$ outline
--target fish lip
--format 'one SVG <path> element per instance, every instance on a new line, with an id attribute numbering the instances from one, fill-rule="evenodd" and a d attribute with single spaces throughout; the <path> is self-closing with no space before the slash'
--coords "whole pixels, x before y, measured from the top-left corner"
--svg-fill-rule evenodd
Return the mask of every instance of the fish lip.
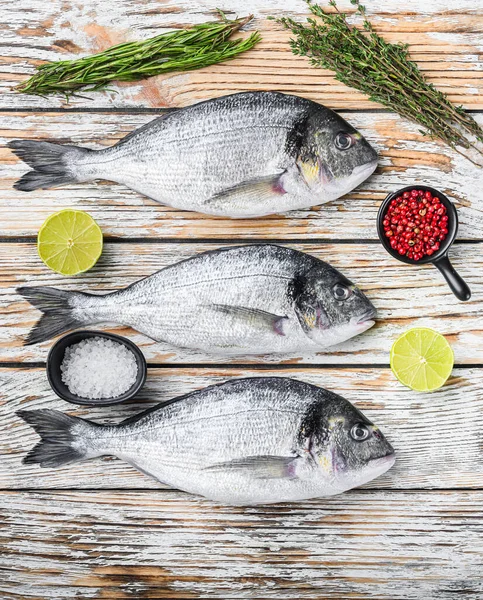
<path id="1" fill-rule="evenodd" d="M 374 159 L 374 160 L 364 164 L 356 166 L 352 171 L 352 175 L 354 176 L 358 176 L 367 172 L 366 178 L 373 173 L 376 168 L 378 163 L 378 158 Z"/>
<path id="2" fill-rule="evenodd" d="M 378 469 L 382 469 L 381 474 L 385 473 L 390 470 L 396 461 L 396 452 L 391 452 L 390 454 L 386 454 L 386 456 L 382 456 L 379 458 L 374 458 L 369 461 L 369 466 Z"/>
<path id="3" fill-rule="evenodd" d="M 375 458 L 370 460 L 369 463 L 372 466 L 383 466 L 388 465 L 387 469 L 391 468 L 395 462 L 396 458 L 395 450 L 391 450 L 385 455 L 381 457 Z"/>
<path id="4" fill-rule="evenodd" d="M 370 308 L 364 313 L 358 317 L 356 317 L 355 325 L 359 326 L 363 325 L 368 327 L 367 328 L 371 327 L 375 324 L 375 320 L 377 313 L 375 308 Z"/>
<path id="5" fill-rule="evenodd" d="M 364 330 L 366 330 L 374 326 L 375 325 L 375 321 L 373 320 L 365 320 L 357 323 L 357 326 L 362 327 L 364 327 Z"/>

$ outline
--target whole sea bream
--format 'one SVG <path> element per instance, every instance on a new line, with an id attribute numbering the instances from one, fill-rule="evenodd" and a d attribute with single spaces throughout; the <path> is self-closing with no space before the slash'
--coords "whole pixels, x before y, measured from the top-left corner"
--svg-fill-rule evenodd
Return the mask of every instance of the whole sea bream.
<path id="1" fill-rule="evenodd" d="M 273 92 L 247 92 L 217 98 L 171 112 L 137 129 L 112 147 L 95 150 L 40 141 L 15 140 L 7 144 L 19 157 L 33 168 L 14 185 L 18 190 L 26 191 L 100 179 L 104 179 L 120 183 L 162 203 L 176 208 L 238 218 L 252 217 L 308 207 L 333 200 L 349 192 L 371 175 L 377 164 L 377 154 L 363 136 L 341 117 L 330 109 L 304 98 Z"/>
<path id="2" fill-rule="evenodd" d="M 337 494 L 370 481 L 387 471 L 395 461 L 394 450 L 377 427 L 349 402 L 340 396 L 321 388 L 291 379 L 269 377 L 232 380 L 223 384 L 209 387 L 158 405 L 117 425 L 100 425 L 53 410 L 19 411 L 19 415 L 36 430 L 42 439 L 23 460 L 28 464 L 37 463 L 44 467 L 54 467 L 104 455 L 113 455 L 129 463 L 143 472 L 170 486 L 228 504 L 255 504 L 293 501 Z"/>
<path id="3" fill-rule="evenodd" d="M 376 310 L 364 294 L 343 275 L 327 263 L 309 255 L 289 248 L 266 244 L 229 247 L 203 253 L 168 267 L 119 291 L 103 295 L 95 295 L 46 287 L 22 287 L 17 290 L 32 304 L 44 313 L 28 337 L 27 343 L 41 342 L 70 329 L 100 322 L 118 323 L 129 326 L 156 340 L 180 347 L 199 349 L 212 353 L 237 354 L 265 354 L 295 352 L 313 352 L 344 341 L 366 330 L 374 324 Z"/>

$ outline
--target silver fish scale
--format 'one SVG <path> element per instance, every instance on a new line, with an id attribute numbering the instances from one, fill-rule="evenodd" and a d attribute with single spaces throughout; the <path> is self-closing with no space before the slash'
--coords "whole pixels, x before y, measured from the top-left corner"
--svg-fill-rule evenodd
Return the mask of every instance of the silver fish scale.
<path id="1" fill-rule="evenodd" d="M 121 427 L 121 432 L 128 438 L 121 438 L 120 450 L 129 447 L 129 451 L 139 452 L 137 443 L 148 444 L 163 460 L 163 464 L 179 464 L 178 455 L 189 466 L 203 468 L 217 463 L 255 455 L 292 456 L 301 420 L 314 398 L 313 394 L 308 398 L 306 386 L 282 379 L 271 381 L 255 378 L 251 380 L 239 380 L 208 388 L 147 414 L 136 422 Z M 135 442 L 129 441 L 131 436 Z"/>
<path id="2" fill-rule="evenodd" d="M 259 502 L 289 496 L 308 497 L 322 493 L 320 481 L 294 481 L 288 477 L 268 479 L 254 477 L 249 470 L 231 470 L 209 471 L 215 465 L 248 457 L 263 456 L 295 458 L 299 447 L 299 435 L 304 416 L 314 402 L 323 402 L 333 395 L 325 390 L 294 380 L 279 378 L 255 378 L 233 381 L 196 392 L 138 417 L 134 421 L 107 428 L 97 441 L 97 452 L 115 455 L 161 481 L 184 490 L 229 502 Z M 331 490 L 328 482 L 323 482 L 324 493 Z"/>
<path id="3" fill-rule="evenodd" d="M 287 166 L 294 163 L 294 157 L 287 154 L 286 149 L 287 136 L 309 105 L 308 101 L 295 97 L 272 93 L 247 94 L 231 96 L 198 104 L 160 118 L 135 132 L 118 145 L 102 151 L 99 160 L 100 176 L 122 183 L 141 193 L 178 208 L 211 212 L 205 202 L 215 194 L 240 183 L 282 173 Z"/>
<path id="4" fill-rule="evenodd" d="M 181 209 L 237 218 L 247 218 L 305 208 L 333 200 L 352 190 L 373 173 L 377 165 L 377 154 L 364 137 L 341 117 L 326 107 L 303 98 L 274 92 L 245 92 L 217 98 L 172 112 L 144 125 L 110 148 L 94 150 L 72 146 L 61 146 L 46 141 L 13 140 L 7 145 L 23 160 L 34 168 L 14 184 L 17 189 L 28 191 L 71 183 L 105 179 L 123 184 L 162 203 Z"/>
<path id="5" fill-rule="evenodd" d="M 116 293 L 102 297 L 80 297 L 77 301 L 79 319 L 112 321 L 129 325 L 154 339 L 166 341 L 174 345 L 228 353 L 268 353 L 315 349 L 316 345 L 306 336 L 299 323 L 289 291 L 291 283 L 296 275 L 321 262 L 314 258 L 291 249 L 267 245 L 223 249 L 202 254 L 167 268 Z M 283 318 L 283 336 L 275 328 L 263 315 L 264 311 Z M 263 312 L 251 314 L 225 312 L 221 307 L 242 307 Z"/>
<path id="6" fill-rule="evenodd" d="M 200 390 L 158 405 L 117 425 L 103 425 L 48 409 L 18 412 L 19 416 L 32 426 L 43 439 L 30 450 L 24 463 L 52 467 L 105 455 L 115 456 L 131 464 L 143 472 L 170 486 L 226 503 L 251 504 L 292 501 L 339 493 L 372 480 L 388 470 L 394 462 L 394 450 L 377 427 L 345 399 L 322 388 L 287 378 L 259 377 L 230 381 Z M 352 431 L 364 431 L 366 435 L 362 442 Z"/>

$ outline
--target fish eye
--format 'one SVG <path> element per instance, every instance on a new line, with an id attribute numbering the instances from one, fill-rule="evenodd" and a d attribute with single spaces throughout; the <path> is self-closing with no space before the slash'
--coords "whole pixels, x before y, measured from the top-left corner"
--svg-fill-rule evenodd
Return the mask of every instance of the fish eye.
<path id="1" fill-rule="evenodd" d="M 351 428 L 350 433 L 351 437 L 356 441 L 364 441 L 370 436 L 370 432 L 366 425 L 362 424 L 363 423 L 358 423 Z"/>
<path id="2" fill-rule="evenodd" d="M 340 301 L 344 301 L 348 299 L 352 293 L 350 289 L 346 286 L 340 283 L 338 283 L 333 286 L 333 294 L 336 300 Z"/>
<path id="3" fill-rule="evenodd" d="M 354 136 L 346 133 L 340 132 L 335 136 L 335 146 L 340 150 L 346 150 L 353 146 L 355 142 Z"/>

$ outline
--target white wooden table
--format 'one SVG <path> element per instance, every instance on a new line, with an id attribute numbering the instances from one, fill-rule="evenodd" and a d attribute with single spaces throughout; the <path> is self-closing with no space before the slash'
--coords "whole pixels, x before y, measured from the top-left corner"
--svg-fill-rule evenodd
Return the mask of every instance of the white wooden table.
<path id="1" fill-rule="evenodd" d="M 302 0 L 222 0 L 5 0 L 0 7 L 0 190 L 0 325 L 0 569 L 0 599 L 134 598 L 415 599 L 483 598 L 483 173 L 441 144 L 424 139 L 415 126 L 339 84 L 329 72 L 312 69 L 303 58 L 293 57 L 287 43 L 288 35 L 264 17 L 284 13 L 300 18 L 307 10 Z M 117 289 L 182 258 L 219 246 L 256 240 L 277 241 L 330 261 L 363 288 L 378 307 L 380 319 L 375 328 L 330 352 L 300 357 L 223 359 L 156 343 L 128 329 L 116 328 L 141 346 L 149 362 L 148 384 L 134 403 L 117 407 L 75 410 L 52 394 L 43 369 L 50 342 L 24 348 L 21 342 L 38 316 L 14 291 L 23 283 L 95 290 Z M 38 438 L 14 413 L 18 408 L 55 408 L 102 421 L 117 421 L 155 403 L 228 378 L 256 374 L 289 376 L 333 389 L 354 402 L 381 426 L 397 450 L 398 461 L 388 474 L 362 488 L 330 499 L 258 508 L 227 508 L 165 488 L 119 461 L 106 458 L 51 471 L 21 464 L 21 458 Z M 377 173 L 349 195 L 326 206 L 253 220 L 232 221 L 166 208 L 121 186 L 104 181 L 27 194 L 15 191 L 11 185 L 26 169 L 3 144 L 14 138 L 54 139 L 94 147 L 109 145 L 162 110 L 237 91 L 261 89 L 296 93 L 334 107 L 364 133 L 381 154 Z M 123 41 L 153 36 L 166 28 L 210 20 L 217 5 L 230 14 L 256 14 L 251 27 L 262 31 L 263 43 L 237 60 L 194 72 L 163 76 L 70 102 L 17 95 L 10 90 L 43 61 L 75 57 Z M 370 18 L 387 39 L 405 41 L 428 78 L 483 122 L 483 0 L 368 0 Z M 458 303 L 433 267 L 407 267 L 392 260 L 378 243 L 374 224 L 378 206 L 388 191 L 416 183 L 429 183 L 450 195 L 458 206 L 461 232 L 450 256 L 474 293 L 469 303 Z M 97 219 L 106 236 L 105 252 L 97 266 L 84 276 L 68 279 L 50 272 L 38 259 L 35 246 L 37 230 L 48 215 L 67 206 L 86 210 Z M 455 352 L 456 367 L 445 389 L 433 394 L 415 394 L 396 382 L 388 366 L 389 348 L 397 335 L 415 325 L 432 327 L 447 336 Z"/>

